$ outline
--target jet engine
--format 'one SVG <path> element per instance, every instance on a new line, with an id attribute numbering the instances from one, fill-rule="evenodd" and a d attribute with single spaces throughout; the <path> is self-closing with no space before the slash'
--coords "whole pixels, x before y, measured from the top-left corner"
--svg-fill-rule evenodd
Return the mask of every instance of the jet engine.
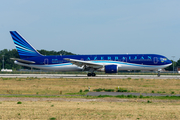
<path id="1" fill-rule="evenodd" d="M 105 68 L 105 73 L 117 73 L 118 71 L 118 66 L 116 65 L 107 65 L 103 68 Z"/>

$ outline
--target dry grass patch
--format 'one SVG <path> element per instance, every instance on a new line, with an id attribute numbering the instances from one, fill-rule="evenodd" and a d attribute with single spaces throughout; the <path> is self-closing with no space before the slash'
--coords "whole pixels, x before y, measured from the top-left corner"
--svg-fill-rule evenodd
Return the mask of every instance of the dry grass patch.
<path id="1" fill-rule="evenodd" d="M 179 89 L 180 84 L 180 80 L 176 79 L 129 79 L 131 78 L 125 79 L 102 79 L 96 78 L 98 79 L 92 79 L 88 78 L 84 79 L 59 78 L 55 79 L 56 78 L 0 78 L 0 94 L 40 94 L 59 95 L 62 90 L 62 94 L 71 93 L 76 93 L 82 90 L 88 89 L 89 85 L 92 92 L 93 89 L 103 88 L 108 89 L 112 89 L 116 90 L 118 86 L 131 92 L 150 93 L 154 92 L 155 93 L 162 93 L 169 94 L 173 93 L 176 94 L 180 94 L 180 87 Z"/>
<path id="2" fill-rule="evenodd" d="M 57 120 L 62 119 L 73 119 L 77 120 L 82 119 L 80 120 L 87 119 L 120 119 L 180 119 L 180 109 L 179 102 L 171 103 L 150 103 L 123 102 L 71 102 L 62 101 L 60 102 L 51 101 L 39 102 L 41 101 L 33 102 L 29 102 L 25 101 L 21 103 L 23 104 L 17 104 L 17 102 L 2 102 L 0 105 L 1 106 L 0 113 L 0 119 L 41 119 L 56 118 Z"/>

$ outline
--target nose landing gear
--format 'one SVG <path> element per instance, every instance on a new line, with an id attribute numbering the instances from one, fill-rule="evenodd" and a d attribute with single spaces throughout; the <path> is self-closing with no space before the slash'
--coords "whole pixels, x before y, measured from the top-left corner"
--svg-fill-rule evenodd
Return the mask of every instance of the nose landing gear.
<path id="1" fill-rule="evenodd" d="M 160 73 L 161 69 L 158 69 L 158 73 L 157 76 L 160 77 Z"/>
<path id="2" fill-rule="evenodd" d="M 159 70 L 157 76 L 160 77 L 160 72 Z"/>

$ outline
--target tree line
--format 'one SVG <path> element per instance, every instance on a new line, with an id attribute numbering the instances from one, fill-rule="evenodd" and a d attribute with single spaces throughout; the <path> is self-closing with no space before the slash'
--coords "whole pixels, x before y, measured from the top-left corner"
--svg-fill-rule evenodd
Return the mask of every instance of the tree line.
<path id="1" fill-rule="evenodd" d="M 9 58 L 19 58 L 19 55 L 16 49 L 9 50 L 5 49 L 3 50 L 1 50 L 0 53 L 0 69 L 2 69 L 3 67 L 3 55 L 4 57 L 4 67 L 6 69 L 10 69 L 17 70 L 26 68 L 27 69 L 31 69 L 26 67 L 25 67 L 14 64 L 14 61 Z M 37 51 L 43 55 L 77 55 L 75 54 L 70 52 L 64 51 L 66 50 L 56 51 L 49 51 L 42 49 L 43 50 L 39 50 Z M 173 71 L 173 64 L 174 64 L 174 68 L 176 68 L 180 66 L 180 59 L 177 61 L 170 60 L 174 63 L 172 64 L 172 65 L 166 68 L 164 68 L 168 71 Z"/>
<path id="2" fill-rule="evenodd" d="M 179 68 L 180 66 L 180 59 L 176 61 L 170 60 L 172 61 L 172 65 L 170 65 L 170 66 L 165 68 L 165 70 L 172 71 L 173 71 L 173 64 L 174 66 L 174 70 L 176 70 L 178 66 Z"/>

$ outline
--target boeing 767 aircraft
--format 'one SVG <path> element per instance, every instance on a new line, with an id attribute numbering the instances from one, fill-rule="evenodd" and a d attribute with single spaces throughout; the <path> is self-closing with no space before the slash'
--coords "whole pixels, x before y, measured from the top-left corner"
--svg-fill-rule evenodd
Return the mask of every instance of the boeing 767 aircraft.
<path id="1" fill-rule="evenodd" d="M 45 56 L 41 54 L 27 41 L 17 32 L 15 31 L 10 31 L 13 40 L 17 50 L 20 57 L 21 58 L 11 58 L 15 63 L 16 64 L 33 68 L 44 69 L 44 70 L 63 71 L 86 71 L 90 72 L 86 75 L 89 76 L 96 76 L 95 71 L 103 71 L 106 73 L 116 73 L 121 70 L 159 70 L 166 67 L 171 66 L 172 62 L 164 56 L 155 54 L 109 54 L 87 55 L 63 55 Z"/>

